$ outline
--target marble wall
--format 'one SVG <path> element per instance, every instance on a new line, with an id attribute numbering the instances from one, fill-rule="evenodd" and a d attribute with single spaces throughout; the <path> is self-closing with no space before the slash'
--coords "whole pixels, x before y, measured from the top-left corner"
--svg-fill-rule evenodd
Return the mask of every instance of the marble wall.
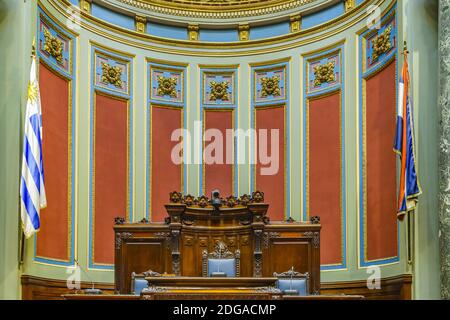
<path id="1" fill-rule="evenodd" d="M 440 193 L 439 197 L 440 203 L 440 243 L 441 265 L 441 295 L 443 299 L 450 299 L 450 202 L 450 0 L 440 0 L 439 42 L 440 58 L 440 96 L 439 100 L 441 116 L 440 149 L 440 162 L 439 166 L 440 174 Z"/>

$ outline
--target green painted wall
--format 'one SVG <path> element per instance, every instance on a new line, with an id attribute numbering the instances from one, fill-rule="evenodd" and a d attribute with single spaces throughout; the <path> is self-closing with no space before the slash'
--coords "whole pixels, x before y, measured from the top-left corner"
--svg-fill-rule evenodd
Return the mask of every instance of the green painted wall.
<path id="1" fill-rule="evenodd" d="M 18 195 L 20 171 L 19 163 L 21 155 L 20 149 L 21 143 L 21 129 L 22 117 L 26 101 L 26 90 L 28 79 L 32 38 L 35 34 L 36 0 L 18 1 L 0 0 L 0 41 L 1 45 L 0 56 L 0 196 L 0 299 L 16 299 L 20 297 L 19 244 L 20 240 L 19 225 L 20 220 L 18 207 L 19 201 Z"/>
<path id="2" fill-rule="evenodd" d="M 438 0 L 408 0 L 403 2 L 403 12 L 405 17 L 404 30 L 410 53 L 410 61 L 416 133 L 416 144 L 418 148 L 418 169 L 424 194 L 420 198 L 420 204 L 415 216 L 414 241 L 414 261 L 411 267 L 415 275 L 414 290 L 414 296 L 418 299 L 440 299 L 440 271 L 438 221 L 438 136 L 439 132 L 438 119 L 438 40 Z"/>

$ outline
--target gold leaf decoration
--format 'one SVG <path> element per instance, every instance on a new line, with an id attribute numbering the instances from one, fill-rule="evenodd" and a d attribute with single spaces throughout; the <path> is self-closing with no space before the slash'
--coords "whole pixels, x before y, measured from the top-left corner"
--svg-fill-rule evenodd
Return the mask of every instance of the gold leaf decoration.
<path id="1" fill-rule="evenodd" d="M 177 92 L 176 88 L 177 82 L 177 78 L 173 77 L 171 78 L 169 77 L 159 76 L 157 77 L 158 85 L 157 90 L 157 94 L 161 96 L 167 95 L 173 98 L 177 98 Z"/>
<path id="2" fill-rule="evenodd" d="M 122 82 L 121 78 L 122 74 L 122 70 L 120 67 L 116 66 L 115 67 L 108 64 L 108 63 L 103 62 L 101 63 L 102 69 L 102 75 L 101 80 L 102 82 L 107 84 L 111 84 L 117 87 L 122 87 Z"/>
<path id="3" fill-rule="evenodd" d="M 313 69 L 315 77 L 314 84 L 316 87 L 321 85 L 324 83 L 330 83 L 335 81 L 335 74 L 334 70 L 335 66 L 335 62 L 333 61 L 329 61 L 328 63 L 315 66 Z"/>
<path id="4" fill-rule="evenodd" d="M 392 31 L 392 26 L 389 26 L 379 35 L 374 38 L 371 42 L 372 42 L 372 62 L 374 62 L 378 61 L 379 57 L 383 54 L 390 50 L 392 48 L 392 44 L 390 40 L 390 38 Z"/>
<path id="5" fill-rule="evenodd" d="M 228 94 L 229 82 L 227 81 L 220 82 L 212 81 L 211 81 L 209 85 L 210 85 L 210 100 L 213 101 L 220 100 L 224 101 L 228 101 L 229 99 L 229 92 Z"/>
<path id="6" fill-rule="evenodd" d="M 62 43 L 57 37 L 52 35 L 49 30 L 48 30 L 44 28 L 44 46 L 43 50 L 53 57 L 55 58 L 58 63 L 62 63 L 63 61 L 63 47 Z"/>
<path id="7" fill-rule="evenodd" d="M 281 95 L 281 91 L 279 85 L 280 78 L 277 76 L 273 76 L 271 77 L 263 77 L 260 79 L 262 88 L 261 89 L 261 97 L 264 98 L 271 95 L 274 96 L 279 96 Z"/>

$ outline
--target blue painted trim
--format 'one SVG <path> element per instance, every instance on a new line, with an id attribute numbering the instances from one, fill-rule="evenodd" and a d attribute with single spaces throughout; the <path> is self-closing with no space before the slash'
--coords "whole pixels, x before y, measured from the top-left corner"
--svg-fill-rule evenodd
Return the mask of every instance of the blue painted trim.
<path id="1" fill-rule="evenodd" d="M 147 33 L 154 36 L 165 38 L 169 38 L 181 40 L 188 40 L 188 32 L 187 28 L 167 25 L 153 22 L 147 22 Z"/>
<path id="2" fill-rule="evenodd" d="M 290 194 L 291 190 L 290 177 L 290 157 L 291 153 L 290 146 L 290 62 L 283 62 L 281 63 L 264 65 L 264 66 L 251 67 L 251 74 L 250 72 L 251 80 L 251 95 L 250 118 L 250 122 L 251 124 L 250 129 L 256 129 L 256 120 L 254 114 L 255 110 L 259 107 L 266 107 L 284 105 L 285 109 L 285 132 L 284 134 L 286 143 L 285 158 L 285 204 L 285 210 L 284 214 L 285 218 L 291 217 L 290 204 Z M 276 99 L 272 101 L 267 101 L 261 102 L 255 101 L 256 90 L 255 77 L 256 72 L 266 70 L 279 68 L 280 67 L 284 67 L 285 73 L 284 85 L 285 95 L 285 99 Z M 255 192 L 256 178 L 255 174 L 256 168 L 256 164 L 250 164 L 250 193 Z M 255 146 L 255 137 L 251 136 L 250 139 L 250 147 L 253 146 L 252 152 L 250 152 L 250 163 L 256 162 L 254 158 L 254 151 L 257 146 Z"/>
<path id="3" fill-rule="evenodd" d="M 276 23 L 267 25 L 257 26 L 250 28 L 249 37 L 250 40 L 254 40 L 268 38 L 275 37 L 287 34 L 291 33 L 290 32 L 290 22 L 288 21 L 284 21 Z"/>
<path id="4" fill-rule="evenodd" d="M 343 0 L 337 3 L 321 10 L 304 16 L 302 19 L 301 28 L 305 29 L 317 26 L 333 19 L 337 18 L 345 13 L 345 6 Z"/>
<path id="5" fill-rule="evenodd" d="M 90 141 L 89 160 L 89 221 L 88 264 L 89 268 L 103 270 L 113 270 L 115 265 L 110 265 L 96 264 L 93 260 L 93 252 L 96 248 L 93 248 L 93 211 L 94 207 L 93 198 L 93 187 L 94 154 L 93 152 L 95 140 L 93 136 L 95 123 L 94 122 L 94 103 L 95 92 L 101 92 L 128 100 L 129 114 L 128 132 L 129 134 L 129 163 L 128 182 L 129 192 L 128 196 L 129 198 L 128 217 L 129 221 L 133 221 L 133 156 L 134 152 L 133 145 L 134 143 L 133 128 L 133 58 L 127 56 L 123 56 L 92 45 L 91 50 L 91 66 L 90 101 L 90 130 L 89 137 Z M 96 65 L 95 52 L 113 59 L 117 59 L 128 63 L 128 94 L 122 93 L 95 85 Z"/>
<path id="6" fill-rule="evenodd" d="M 238 102 L 238 68 L 200 68 L 200 101 L 201 99 L 200 108 L 200 119 L 203 129 L 203 120 L 204 110 L 225 109 L 234 110 L 234 130 L 238 129 L 238 115 L 239 111 Z M 220 72 L 227 73 L 233 73 L 233 77 L 234 77 L 232 94 L 234 95 L 233 104 L 219 104 L 215 105 L 205 104 L 203 99 L 205 82 L 203 80 L 204 74 L 209 72 L 220 73 Z M 234 196 L 239 197 L 238 182 L 239 184 L 238 168 L 239 164 L 237 162 L 238 156 L 237 141 L 237 137 L 234 137 L 234 188 Z M 203 138 L 200 148 L 199 178 L 199 190 L 200 194 L 204 194 L 203 175 Z M 204 133 L 202 128 L 202 139 Z"/>
<path id="7" fill-rule="evenodd" d="M 238 30 L 236 29 L 200 29 L 199 32 L 199 40 L 201 41 L 212 42 L 230 42 L 239 41 L 239 37 Z"/>
<path id="8" fill-rule="evenodd" d="M 149 79 L 147 86 L 147 94 L 146 119 L 147 123 L 146 128 L 146 147 L 147 145 L 145 179 L 146 191 L 145 190 L 146 197 L 146 219 L 150 219 L 151 214 L 150 209 L 151 188 L 150 169 L 150 162 L 151 152 L 150 148 L 151 142 L 151 133 L 150 116 L 152 105 L 176 107 L 183 111 L 183 121 L 184 129 L 187 129 L 187 101 L 186 96 L 187 86 L 187 67 L 181 66 L 176 66 L 148 61 L 147 64 L 147 79 Z M 182 102 L 165 101 L 160 99 L 152 99 L 151 74 L 151 67 L 159 68 L 163 70 L 175 70 L 183 74 L 183 91 Z M 186 194 L 187 190 L 187 165 L 185 160 L 183 166 L 183 193 Z M 186 140 L 182 149 L 187 150 Z M 187 152 L 184 152 L 184 157 L 186 157 Z"/>
<path id="9" fill-rule="evenodd" d="M 124 14 L 110 9 L 96 3 L 92 1 L 91 8 L 91 15 L 103 20 L 120 27 L 132 30 L 135 30 L 135 21 L 133 17 Z"/>
<path id="10" fill-rule="evenodd" d="M 72 95 L 72 103 L 71 107 L 72 111 L 71 118 L 72 121 L 71 126 L 72 143 L 71 156 L 71 192 L 71 211 L 70 238 L 69 242 L 70 248 L 69 261 L 62 261 L 44 257 L 37 257 L 37 233 L 34 237 L 34 261 L 49 264 L 63 266 L 70 266 L 74 265 L 75 249 L 75 199 L 75 186 L 76 148 L 76 85 L 76 64 L 76 52 L 77 41 L 76 37 L 70 34 L 60 27 L 38 6 L 37 33 L 38 33 L 36 38 L 39 39 L 39 27 L 41 16 L 50 23 L 52 27 L 67 38 L 68 38 L 71 44 L 71 66 L 72 74 L 65 73 L 61 68 L 55 68 L 55 64 L 43 59 L 52 70 L 68 78 L 71 83 Z M 46 56 L 41 55 L 39 50 L 36 48 L 37 56 L 36 54 L 37 66 L 39 68 L 39 60 Z"/>
<path id="11" fill-rule="evenodd" d="M 345 130 L 346 126 L 345 119 L 345 44 L 340 44 L 326 51 L 315 54 L 305 57 L 304 66 L 304 87 L 303 91 L 304 95 L 303 104 L 303 146 L 303 175 L 303 220 L 307 221 L 309 213 L 308 208 L 307 194 L 309 187 L 307 171 L 307 160 L 308 156 L 307 143 L 307 127 L 306 122 L 308 110 L 307 105 L 308 100 L 317 98 L 335 92 L 340 92 L 341 98 L 341 144 L 342 148 L 341 153 L 341 198 L 342 208 L 341 217 L 342 263 L 330 265 L 321 265 L 321 271 L 339 270 L 347 268 L 347 218 L 346 195 L 347 191 L 346 184 L 346 139 Z M 309 62 L 334 56 L 335 54 L 339 55 L 340 68 L 339 73 L 340 79 L 339 83 L 323 89 L 308 93 L 309 81 L 308 77 L 309 73 Z"/>
<path id="12" fill-rule="evenodd" d="M 359 63 L 359 134 L 359 176 L 360 187 L 359 194 L 360 199 L 359 216 L 359 261 L 360 267 L 380 266 L 381 265 L 395 263 L 400 261 L 401 250 L 400 245 L 400 226 L 397 220 L 397 256 L 390 258 L 371 261 L 366 261 L 365 256 L 365 240 L 364 227 L 366 223 L 365 218 L 365 202 L 364 187 L 365 183 L 364 176 L 364 146 L 363 142 L 364 136 L 363 115 L 363 100 L 364 96 L 363 87 L 363 82 L 367 79 L 373 76 L 385 68 L 387 65 L 395 60 L 396 68 L 396 81 L 397 101 L 398 99 L 398 57 L 397 52 L 398 48 L 389 54 L 380 57 L 380 61 L 376 66 L 364 72 L 363 67 L 363 62 L 366 58 L 363 54 L 363 39 L 373 30 L 368 30 L 359 36 L 359 40 L 360 44 L 358 49 L 360 58 Z M 396 27 L 393 31 L 398 39 L 398 18 L 396 12 L 396 4 L 382 19 L 382 26 L 389 24 L 394 18 Z M 391 14 L 395 14 L 392 18 L 388 18 Z"/>

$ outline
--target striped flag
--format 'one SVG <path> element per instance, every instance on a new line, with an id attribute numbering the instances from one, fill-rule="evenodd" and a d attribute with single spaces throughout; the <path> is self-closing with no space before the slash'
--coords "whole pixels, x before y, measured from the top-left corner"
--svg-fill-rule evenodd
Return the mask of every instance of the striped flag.
<path id="1" fill-rule="evenodd" d="M 40 96 L 38 83 L 36 77 L 36 60 L 33 56 L 30 73 L 24 130 L 23 154 L 20 189 L 22 228 L 27 239 L 40 229 L 40 209 L 46 207 L 46 196 L 44 184 L 44 172 L 42 152 L 42 120 Z"/>
<path id="2" fill-rule="evenodd" d="M 400 157 L 401 163 L 400 179 L 398 197 L 398 219 L 402 221 L 406 213 L 415 209 L 421 190 L 417 174 L 415 160 L 415 152 L 413 119 L 410 101 L 409 90 L 410 81 L 407 58 L 407 53 L 405 50 L 405 57 L 399 87 L 399 95 L 397 113 L 397 126 L 394 150 Z"/>

